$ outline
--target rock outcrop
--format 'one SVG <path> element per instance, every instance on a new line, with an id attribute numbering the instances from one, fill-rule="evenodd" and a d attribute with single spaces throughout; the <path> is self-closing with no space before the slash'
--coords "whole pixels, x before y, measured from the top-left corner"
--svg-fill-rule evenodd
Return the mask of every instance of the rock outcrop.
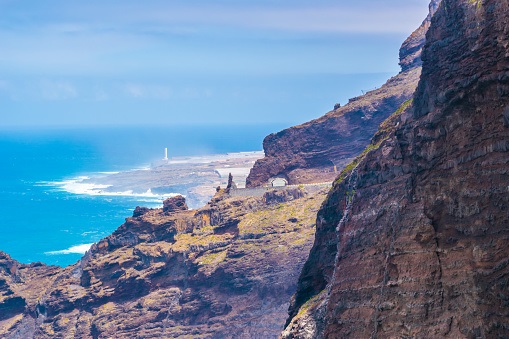
<path id="1" fill-rule="evenodd" d="M 431 20 L 433 16 L 437 10 L 441 0 L 432 0 L 429 5 L 429 14 L 423 22 L 421 26 L 416 30 L 405 40 L 400 49 L 400 64 L 402 71 L 406 71 L 413 68 L 422 66 L 422 60 L 421 55 L 423 47 L 425 43 L 425 36 L 431 24 Z"/>
<path id="2" fill-rule="evenodd" d="M 188 210 L 184 198 L 176 197 L 166 200 L 162 209 L 137 208 L 134 214 L 111 235 L 94 245 L 79 263 L 66 268 L 50 267 L 41 264 L 21 265 L 0 252 L 0 338 L 7 338 L 194 338 L 276 338 L 283 328 L 291 295 L 295 292 L 298 277 L 313 242 L 315 216 L 327 191 L 308 193 L 299 188 L 288 191 L 270 191 L 263 197 L 242 197 L 230 198 L 222 189 L 207 206 L 197 210 Z"/>
<path id="3" fill-rule="evenodd" d="M 23 312 L 26 305 L 25 299 L 15 294 L 11 287 L 12 283 L 18 280 L 17 263 L 10 258 L 7 254 L 0 252 L 0 302 L 0 321 L 11 317 L 19 313 Z"/>
<path id="4" fill-rule="evenodd" d="M 334 109 L 318 119 L 267 136 L 263 142 L 265 157 L 256 162 L 247 179 L 246 183 L 249 188 L 267 184 L 269 179 L 273 177 L 283 177 L 291 184 L 331 181 L 337 176 L 335 169 L 339 171 L 365 148 L 381 123 L 403 103 L 412 97 L 419 79 L 421 68 L 421 52 L 425 39 L 425 34 L 428 28 L 432 16 L 441 0 L 432 0 L 430 7 L 430 13 L 419 28 L 404 42 L 400 50 L 400 64 L 402 68 L 401 73 L 391 79 L 381 87 L 362 96 L 351 99 L 345 106 L 336 105 Z"/>
<path id="5" fill-rule="evenodd" d="M 188 210 L 188 206 L 187 206 L 185 198 L 181 195 L 177 195 L 177 196 L 170 198 L 167 199 L 163 201 L 163 211 L 167 213 L 171 213 Z"/>
<path id="6" fill-rule="evenodd" d="M 289 323 L 282 338 L 439 338 L 506 338 L 509 334 L 509 112 L 509 3 L 505 0 L 444 0 L 432 20 L 423 55 L 423 71 L 413 103 L 393 120 L 381 141 L 372 143 L 364 155 L 345 170 L 335 183 L 318 215 L 315 243 L 299 280 L 298 291 L 292 301 Z"/>

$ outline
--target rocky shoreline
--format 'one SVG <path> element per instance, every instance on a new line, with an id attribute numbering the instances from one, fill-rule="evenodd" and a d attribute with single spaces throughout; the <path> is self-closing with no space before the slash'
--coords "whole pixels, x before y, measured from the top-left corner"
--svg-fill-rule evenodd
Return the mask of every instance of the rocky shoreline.
<path id="1" fill-rule="evenodd" d="M 76 180 L 66 187 L 71 193 L 97 195 L 135 195 L 151 197 L 166 197 L 180 194 L 186 196 L 190 208 L 198 208 L 204 206 L 214 195 L 218 186 L 225 186 L 228 180 L 228 176 L 231 172 L 237 187 L 245 186 L 245 180 L 255 161 L 263 157 L 263 152 L 259 151 L 252 152 L 244 152 L 182 157 L 175 157 L 165 160 L 158 161 L 146 168 L 120 172 L 85 178 Z"/>
<path id="2" fill-rule="evenodd" d="M 268 191 L 263 197 L 230 197 L 227 190 L 221 189 L 204 208 L 188 210 L 184 199 L 180 197 L 169 198 L 160 209 L 137 208 L 131 217 L 111 235 L 94 245 L 78 264 L 63 268 L 54 267 L 41 264 L 22 265 L 0 252 L 0 335 L 4 338 L 131 338 L 136 337 L 251 338 L 276 338 L 281 331 L 291 296 L 295 291 L 298 277 L 313 242 L 315 217 L 328 189 L 311 192 L 298 188 Z"/>

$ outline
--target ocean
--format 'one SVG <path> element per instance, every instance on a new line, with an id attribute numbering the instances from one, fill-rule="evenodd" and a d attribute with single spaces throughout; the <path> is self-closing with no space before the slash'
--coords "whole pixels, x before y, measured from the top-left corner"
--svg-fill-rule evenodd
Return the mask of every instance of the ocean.
<path id="1" fill-rule="evenodd" d="M 0 249 L 22 263 L 42 262 L 47 264 L 65 266 L 75 263 L 91 244 L 110 234 L 129 217 L 136 206 L 158 207 L 162 205 L 162 197 L 142 195 L 115 195 L 109 196 L 72 193 L 65 184 L 81 177 L 90 177 L 151 166 L 151 162 L 162 158 L 164 147 L 168 148 L 169 156 L 185 156 L 262 150 L 262 138 L 285 127 L 277 125 L 243 126 L 192 126 L 121 128 L 95 128 L 48 130 L 20 130 L 0 131 L 0 205 L 2 209 L 0 221 Z"/>

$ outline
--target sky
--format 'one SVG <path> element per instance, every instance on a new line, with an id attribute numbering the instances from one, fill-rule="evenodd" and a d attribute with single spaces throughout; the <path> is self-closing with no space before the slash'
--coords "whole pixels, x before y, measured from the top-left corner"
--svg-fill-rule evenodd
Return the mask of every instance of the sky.
<path id="1" fill-rule="evenodd" d="M 428 0 L 347 1 L 341 0 L 263 0 L 259 1 L 231 0 L 149 0 L 145 1 L 121 0 L 48 0 L 42 1 L 0 0 L 0 129 L 85 126 L 154 125 L 298 124 L 323 115 L 337 103 L 344 104 L 350 98 L 381 85 L 391 76 L 398 73 L 398 50 L 402 42 L 422 21 L 427 13 Z"/>

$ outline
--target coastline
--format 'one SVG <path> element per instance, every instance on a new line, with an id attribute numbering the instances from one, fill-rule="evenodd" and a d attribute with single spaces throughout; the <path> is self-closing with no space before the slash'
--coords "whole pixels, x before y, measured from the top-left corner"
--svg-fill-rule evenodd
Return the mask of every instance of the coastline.
<path id="1" fill-rule="evenodd" d="M 225 186 L 227 178 L 220 178 L 213 170 L 230 167 L 228 161 L 218 166 L 203 164 L 213 162 L 219 163 L 226 158 L 246 154 L 250 150 L 261 149 L 260 139 L 276 127 L 245 128 L 241 127 L 224 129 L 219 139 L 216 128 L 141 128 L 133 129 L 115 128 L 68 130 L 13 131 L 0 135 L 0 143 L 5 152 L 1 160 L 2 168 L 0 200 L 4 208 L 10 212 L 4 216 L 2 231 L 6 236 L 0 244 L 0 251 L 4 251 L 22 263 L 42 262 L 50 265 L 67 266 L 80 259 L 79 246 L 96 242 L 112 233 L 131 215 L 136 206 L 152 208 L 161 207 L 164 198 L 177 194 L 183 194 L 198 207 L 207 203 L 218 185 Z M 192 182 L 176 183 L 170 180 L 159 184 L 157 176 L 162 175 L 163 168 L 151 171 L 151 162 L 163 157 L 162 151 L 166 145 L 170 146 L 171 160 L 179 165 L 178 169 L 186 175 L 194 170 L 185 170 L 189 163 L 202 162 L 191 166 L 203 167 L 213 179 L 208 182 L 201 182 L 202 188 Z M 148 182 L 147 187 L 133 187 L 132 182 Z M 154 175 L 153 179 L 145 177 L 149 173 Z M 110 179 L 117 181 L 111 186 Z M 149 192 L 150 187 L 157 187 Z"/>
<path id="2" fill-rule="evenodd" d="M 255 161 L 263 156 L 263 151 L 252 151 L 250 152 L 239 152 L 193 156 L 181 156 L 155 162 L 149 166 L 139 167 L 131 170 L 114 172 L 110 171 L 105 171 L 90 173 L 59 181 L 37 182 L 36 186 L 50 187 L 58 191 L 78 196 L 86 196 L 97 197 L 106 199 L 120 197 L 132 198 L 139 202 L 144 202 L 143 207 L 155 208 L 162 207 L 164 200 L 179 195 L 185 196 L 188 204 L 191 209 L 201 208 L 212 198 L 216 191 L 216 187 L 226 185 L 230 172 L 234 177 L 234 181 L 238 187 L 245 187 L 245 180 Z M 67 255 L 84 255 L 94 243 L 75 244 L 64 249 L 53 250 L 44 252 L 46 256 Z"/>
<path id="3" fill-rule="evenodd" d="M 164 199 L 179 195 L 186 196 L 190 208 L 199 208 L 206 204 L 214 194 L 217 186 L 226 185 L 229 173 L 232 173 L 235 184 L 239 187 L 244 187 L 246 178 L 255 161 L 263 157 L 263 151 L 251 151 L 249 152 L 235 152 L 229 153 L 192 156 L 179 156 L 153 162 L 150 166 L 145 166 L 125 171 L 110 172 L 102 171 L 51 182 L 39 182 L 38 185 L 51 187 L 58 190 L 77 195 L 113 197 L 125 197 L 142 198 L 142 202 L 148 203 L 148 207 L 160 207 Z"/>

